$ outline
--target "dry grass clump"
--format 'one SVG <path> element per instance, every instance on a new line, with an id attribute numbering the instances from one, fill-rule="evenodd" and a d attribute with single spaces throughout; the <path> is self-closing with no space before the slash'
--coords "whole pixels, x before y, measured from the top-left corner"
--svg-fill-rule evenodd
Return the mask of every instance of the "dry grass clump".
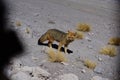
<path id="1" fill-rule="evenodd" d="M 79 31 L 88 32 L 92 29 L 90 29 L 90 25 L 86 24 L 84 24 L 78 23 L 77 26 L 77 30 Z"/>
<path id="2" fill-rule="evenodd" d="M 118 45 L 116 46 L 120 45 L 120 37 L 113 37 L 109 39 L 108 44 L 113 45 Z"/>
<path id="3" fill-rule="evenodd" d="M 20 21 L 16 21 L 15 25 L 16 23 L 16 26 L 21 26 L 21 22 Z"/>
<path id="4" fill-rule="evenodd" d="M 58 52 L 56 56 L 56 62 L 66 62 L 68 60 L 66 59 L 64 54 L 60 52 Z"/>
<path id="5" fill-rule="evenodd" d="M 76 31 L 76 39 L 83 39 L 84 36 L 82 32 Z"/>
<path id="6" fill-rule="evenodd" d="M 49 60 L 52 62 L 66 62 L 68 60 L 66 59 L 64 54 L 60 52 L 56 53 L 55 52 L 53 49 L 49 49 L 48 52 Z"/>
<path id="7" fill-rule="evenodd" d="M 50 61 L 55 62 L 56 60 L 56 54 L 53 49 L 48 49 L 47 54 L 48 52 L 49 59 Z"/>
<path id="8" fill-rule="evenodd" d="M 90 60 L 87 59 L 83 61 L 84 65 L 90 69 L 94 69 L 96 66 L 98 64 Z"/>
<path id="9" fill-rule="evenodd" d="M 28 28 L 27 27 L 25 31 L 28 35 L 30 33 L 30 29 Z"/>
<path id="10" fill-rule="evenodd" d="M 100 53 L 106 55 L 110 55 L 108 56 L 112 57 L 116 56 L 116 48 L 113 46 L 108 46 L 101 48 Z"/>

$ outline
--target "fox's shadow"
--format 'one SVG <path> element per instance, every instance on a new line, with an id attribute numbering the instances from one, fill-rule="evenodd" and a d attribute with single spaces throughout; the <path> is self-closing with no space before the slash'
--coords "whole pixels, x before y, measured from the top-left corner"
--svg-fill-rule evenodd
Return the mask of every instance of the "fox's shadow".
<path id="1" fill-rule="evenodd" d="M 41 45 L 48 46 L 48 43 L 42 43 L 38 41 L 38 45 Z M 52 48 L 58 49 L 58 45 L 54 44 L 52 44 Z M 68 54 L 73 53 L 73 51 L 68 49 L 67 48 L 67 52 Z M 61 47 L 61 51 L 64 52 L 65 51 L 63 47 Z"/>

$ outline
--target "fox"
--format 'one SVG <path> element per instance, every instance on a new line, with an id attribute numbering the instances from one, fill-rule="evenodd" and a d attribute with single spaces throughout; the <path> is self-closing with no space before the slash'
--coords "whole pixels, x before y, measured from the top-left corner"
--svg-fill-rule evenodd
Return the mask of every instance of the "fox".
<path id="1" fill-rule="evenodd" d="M 64 45 L 64 53 L 68 54 L 67 53 L 67 48 L 69 44 L 75 40 L 76 36 L 76 32 L 73 32 L 68 30 L 68 32 L 66 33 L 57 29 L 48 29 L 50 30 L 46 30 L 48 31 L 44 33 L 38 40 L 38 42 L 42 43 L 46 41 L 48 41 L 48 45 L 51 49 L 52 47 L 52 43 L 55 41 L 59 43 L 58 46 L 58 51 L 60 51 L 62 46 Z"/>

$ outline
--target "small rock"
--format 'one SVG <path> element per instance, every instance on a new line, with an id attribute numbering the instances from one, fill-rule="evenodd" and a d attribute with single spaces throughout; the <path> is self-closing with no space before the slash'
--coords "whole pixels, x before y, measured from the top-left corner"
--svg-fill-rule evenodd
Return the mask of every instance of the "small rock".
<path id="1" fill-rule="evenodd" d="M 55 24 L 55 22 L 54 21 L 50 21 L 47 23 L 51 24 Z"/>
<path id="2" fill-rule="evenodd" d="M 58 80 L 80 80 L 78 78 L 75 74 L 69 73 L 70 74 L 65 74 L 58 76 Z"/>
<path id="3" fill-rule="evenodd" d="M 102 61 L 102 58 L 100 57 L 98 57 L 98 61 Z"/>
<path id="4" fill-rule="evenodd" d="M 35 23 L 38 21 L 34 20 Z"/>
<path id="5" fill-rule="evenodd" d="M 102 62 L 103 61 L 102 58 L 96 55 L 95 57 L 99 60 L 98 61 Z"/>
<path id="6" fill-rule="evenodd" d="M 89 31 L 88 35 L 93 36 L 94 34 L 95 33 L 90 33 Z"/>
<path id="7" fill-rule="evenodd" d="M 95 76 L 90 79 L 91 80 L 110 80 L 107 78 L 103 78 L 99 76 Z"/>
<path id="8" fill-rule="evenodd" d="M 74 67 L 74 65 L 70 65 L 73 67 Z"/>
<path id="9" fill-rule="evenodd" d="M 69 64 L 65 62 L 61 62 L 61 64 L 66 65 L 66 66 L 69 65 Z"/>
<path id="10" fill-rule="evenodd" d="M 38 58 L 33 56 L 32 57 L 33 60 L 38 60 Z"/>
<path id="11" fill-rule="evenodd" d="M 36 17 L 37 17 L 41 14 L 37 13 L 33 15 L 35 16 Z"/>
<path id="12" fill-rule="evenodd" d="M 89 37 L 85 37 L 85 39 L 89 41 L 90 43 L 91 41 L 91 39 Z"/>
<path id="13" fill-rule="evenodd" d="M 92 49 L 94 48 L 90 45 L 86 46 L 90 49 Z"/>
<path id="14" fill-rule="evenodd" d="M 94 72 L 98 74 L 102 74 L 104 70 L 100 67 L 96 66 L 96 69 L 95 67 Z"/>
<path id="15" fill-rule="evenodd" d="M 82 73 L 86 73 L 86 70 L 84 69 L 81 70 Z"/>

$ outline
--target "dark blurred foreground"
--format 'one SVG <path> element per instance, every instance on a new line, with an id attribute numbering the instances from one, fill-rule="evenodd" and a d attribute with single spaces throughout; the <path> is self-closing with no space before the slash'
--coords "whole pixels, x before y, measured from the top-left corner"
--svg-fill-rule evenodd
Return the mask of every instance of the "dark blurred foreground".
<path id="1" fill-rule="evenodd" d="M 16 56 L 17 55 L 21 54 L 23 50 L 23 47 L 15 32 L 11 30 L 6 28 L 7 25 L 8 27 L 7 22 L 8 20 L 7 19 L 8 15 L 6 15 L 7 11 L 7 9 L 5 4 L 6 3 L 2 2 L 6 0 L 0 0 L 0 80 L 9 80 L 3 72 L 4 67 L 8 64 L 11 58 Z"/>

